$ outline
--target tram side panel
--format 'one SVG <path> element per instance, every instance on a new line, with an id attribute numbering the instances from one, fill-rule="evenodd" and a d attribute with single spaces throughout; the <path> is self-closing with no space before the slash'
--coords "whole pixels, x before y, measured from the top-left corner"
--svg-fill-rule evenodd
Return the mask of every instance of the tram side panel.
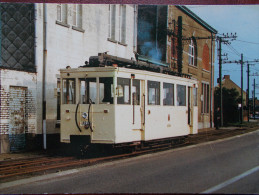
<path id="1" fill-rule="evenodd" d="M 155 106 L 148 106 L 147 109 L 146 123 L 145 132 L 145 139 L 146 141 L 154 139 L 159 139 L 173 137 L 178 137 L 182 136 L 187 135 L 189 134 L 189 130 L 188 126 L 187 121 L 186 107 L 175 107 Z"/>
<path id="2" fill-rule="evenodd" d="M 115 132 L 116 138 L 116 143 L 123 143 L 130 142 L 141 141 L 142 132 L 141 127 L 141 118 L 139 112 L 140 114 L 140 106 L 135 106 L 134 110 L 132 105 L 117 105 L 116 108 L 116 114 L 115 119 L 116 117 L 116 124 L 115 122 L 116 128 Z M 135 111 L 134 116 L 133 115 L 133 111 L 134 113 Z"/>

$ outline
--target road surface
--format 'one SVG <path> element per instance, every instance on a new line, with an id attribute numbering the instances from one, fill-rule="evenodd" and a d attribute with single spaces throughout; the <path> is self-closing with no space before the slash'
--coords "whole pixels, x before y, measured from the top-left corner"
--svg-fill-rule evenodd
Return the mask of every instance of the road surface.
<path id="1" fill-rule="evenodd" d="M 9 183 L 0 184 L 0 192 L 3 193 L 63 193 L 232 193 L 247 193 L 252 194 L 259 193 L 259 130 L 248 134 L 227 139 L 184 148 L 177 149 L 126 159 L 78 169 L 75 169 L 67 171 Z"/>

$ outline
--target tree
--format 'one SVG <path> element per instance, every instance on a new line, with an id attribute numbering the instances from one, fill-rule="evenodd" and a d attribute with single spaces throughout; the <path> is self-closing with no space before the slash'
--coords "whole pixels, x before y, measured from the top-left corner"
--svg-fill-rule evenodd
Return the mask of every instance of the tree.
<path id="1" fill-rule="evenodd" d="M 228 89 L 224 87 L 222 88 L 223 110 L 223 124 L 226 125 L 229 123 L 238 122 L 240 118 L 240 116 L 238 108 L 238 103 L 240 103 L 241 99 L 239 93 L 235 88 L 229 89 Z M 220 90 L 217 86 L 217 88 L 215 88 L 214 97 L 214 108 L 215 112 L 219 106 L 220 108 Z M 215 123 L 216 122 L 215 120 L 215 116 L 214 119 Z M 213 115 L 216 116 L 216 114 Z"/>

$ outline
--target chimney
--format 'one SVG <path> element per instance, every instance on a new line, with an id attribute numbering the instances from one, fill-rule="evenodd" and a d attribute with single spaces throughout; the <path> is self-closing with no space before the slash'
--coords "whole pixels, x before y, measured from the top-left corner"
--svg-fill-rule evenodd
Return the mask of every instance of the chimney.
<path id="1" fill-rule="evenodd" d="M 224 75 L 224 79 L 226 80 L 230 80 L 230 75 Z"/>

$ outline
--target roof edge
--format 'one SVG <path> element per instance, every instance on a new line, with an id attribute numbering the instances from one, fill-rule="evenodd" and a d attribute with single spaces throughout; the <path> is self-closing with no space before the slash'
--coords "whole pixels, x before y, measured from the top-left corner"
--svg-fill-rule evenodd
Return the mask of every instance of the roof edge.
<path id="1" fill-rule="evenodd" d="M 180 5 L 176 5 L 176 7 L 185 13 L 192 18 L 197 22 L 208 30 L 212 33 L 216 34 L 219 32 L 203 20 L 193 12 L 185 6 Z"/>

